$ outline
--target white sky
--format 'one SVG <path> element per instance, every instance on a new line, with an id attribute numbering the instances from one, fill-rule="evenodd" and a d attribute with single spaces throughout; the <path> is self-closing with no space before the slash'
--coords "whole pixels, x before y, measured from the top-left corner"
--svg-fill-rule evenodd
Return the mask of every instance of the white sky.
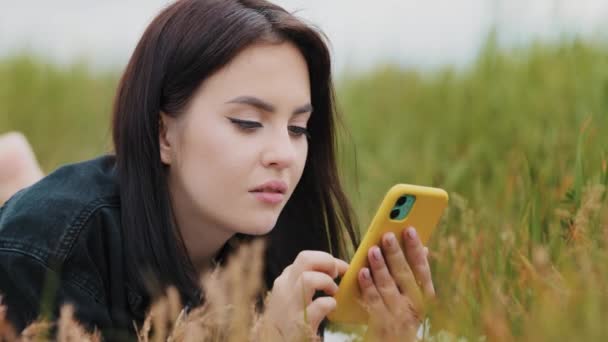
<path id="1" fill-rule="evenodd" d="M 501 40 L 510 44 L 517 44 L 528 41 L 534 37 L 555 37 L 565 32 L 595 36 L 608 27 L 608 0 L 377 0 L 373 1 L 347 0 L 275 0 L 289 10 L 300 9 L 299 15 L 320 27 L 328 34 L 333 46 L 334 62 L 337 69 L 342 70 L 346 65 L 358 68 L 367 68 L 380 61 L 393 61 L 404 65 L 429 68 L 448 63 L 462 65 L 475 56 L 484 37 L 493 23 L 498 24 Z M 0 0 L 0 56 L 13 53 L 26 47 L 63 63 L 84 56 L 98 66 L 123 66 L 147 24 L 163 6 L 167 4 L 167 0 L 131 0 L 127 1 L 59 0 L 48 1 L 36 0 Z"/>

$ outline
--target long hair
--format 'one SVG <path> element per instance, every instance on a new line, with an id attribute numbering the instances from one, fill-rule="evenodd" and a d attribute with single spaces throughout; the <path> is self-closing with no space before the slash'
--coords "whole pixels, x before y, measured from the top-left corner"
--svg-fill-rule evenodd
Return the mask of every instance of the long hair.
<path id="1" fill-rule="evenodd" d="M 128 275 L 140 290 L 148 291 L 146 276 L 152 275 L 161 287 L 175 285 L 185 300 L 193 300 L 198 288 L 198 278 L 173 217 L 167 179 L 167 167 L 161 163 L 159 141 L 159 116 L 161 111 L 172 116 L 181 115 L 198 87 L 205 79 L 224 66 L 242 50 L 256 42 L 277 43 L 287 41 L 295 44 L 306 60 L 309 72 L 312 104 L 315 109 L 308 126 L 311 137 L 308 154 L 302 177 L 272 231 L 267 236 L 265 279 L 268 286 L 291 263 L 300 251 L 308 249 L 327 251 L 340 258 L 346 258 L 348 249 L 357 245 L 359 237 L 352 211 L 339 180 L 336 157 L 336 135 L 337 113 L 331 75 L 330 54 L 323 35 L 280 7 L 263 0 L 180 0 L 165 8 L 148 26 L 136 47 L 118 86 L 113 111 L 113 137 L 121 202 L 121 213 Z"/>

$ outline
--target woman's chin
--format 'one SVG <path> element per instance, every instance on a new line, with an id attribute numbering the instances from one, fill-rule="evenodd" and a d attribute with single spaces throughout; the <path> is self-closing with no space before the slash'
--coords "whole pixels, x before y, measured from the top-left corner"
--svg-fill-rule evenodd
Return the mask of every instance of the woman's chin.
<path id="1" fill-rule="evenodd" d="M 268 220 L 261 220 L 252 224 L 244 226 L 240 233 L 251 235 L 263 235 L 267 234 L 272 231 L 277 221 L 276 217 Z"/>

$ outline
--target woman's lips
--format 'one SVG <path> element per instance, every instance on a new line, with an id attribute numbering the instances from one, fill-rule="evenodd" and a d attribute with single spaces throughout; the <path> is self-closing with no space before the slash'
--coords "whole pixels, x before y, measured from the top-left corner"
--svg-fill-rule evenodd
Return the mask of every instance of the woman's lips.
<path id="1" fill-rule="evenodd" d="M 266 182 L 256 187 L 250 191 L 257 199 L 264 203 L 269 204 L 276 204 L 280 203 L 284 200 L 287 189 L 287 185 L 284 181 L 277 179 Z"/>
<path id="2" fill-rule="evenodd" d="M 264 203 L 271 204 L 277 204 L 283 201 L 285 195 L 283 193 L 271 192 L 253 191 L 255 192 L 249 192 L 252 194 L 259 200 Z"/>

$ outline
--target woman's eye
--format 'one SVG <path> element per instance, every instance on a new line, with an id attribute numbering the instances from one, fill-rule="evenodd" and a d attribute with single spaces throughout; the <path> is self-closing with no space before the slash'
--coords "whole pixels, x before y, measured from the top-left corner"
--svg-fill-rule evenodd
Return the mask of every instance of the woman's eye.
<path id="1" fill-rule="evenodd" d="M 258 122 L 254 121 L 242 120 L 232 118 L 228 118 L 232 123 L 237 125 L 239 128 L 247 130 L 251 130 L 257 128 L 262 127 L 262 124 Z"/>
<path id="2" fill-rule="evenodd" d="M 289 130 L 292 135 L 297 136 L 301 136 L 305 135 L 306 137 L 310 139 L 310 134 L 307 128 L 298 126 L 289 126 Z"/>

